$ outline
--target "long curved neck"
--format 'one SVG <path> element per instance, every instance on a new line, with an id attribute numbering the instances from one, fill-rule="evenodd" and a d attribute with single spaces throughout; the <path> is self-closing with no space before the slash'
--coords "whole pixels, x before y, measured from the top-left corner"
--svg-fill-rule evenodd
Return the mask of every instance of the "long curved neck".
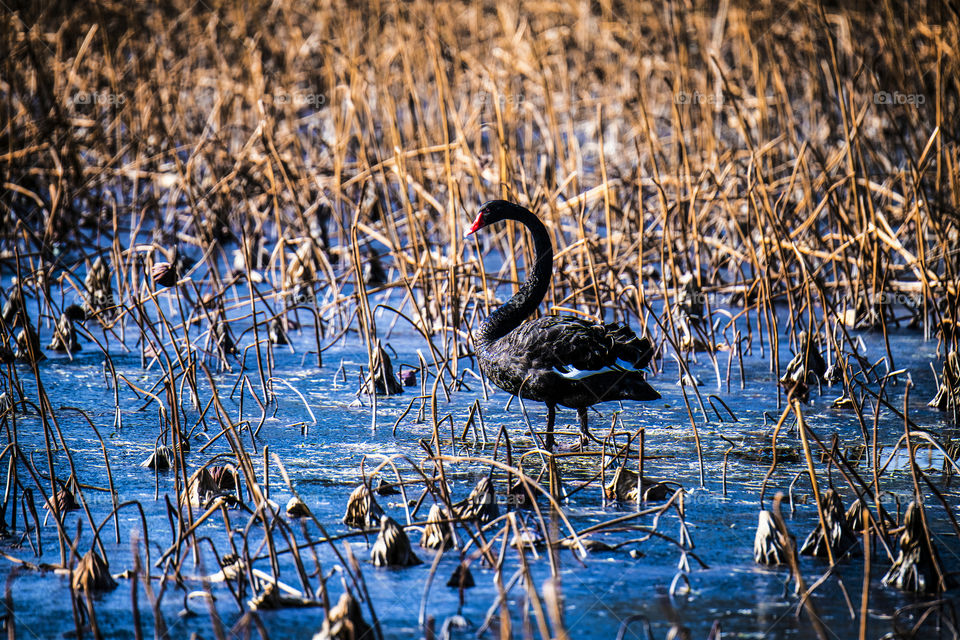
<path id="1" fill-rule="evenodd" d="M 545 296 L 551 280 L 553 263 L 553 250 L 549 235 L 543 223 L 533 214 L 524 208 L 518 206 L 514 212 L 506 218 L 514 220 L 524 225 L 533 236 L 535 251 L 535 262 L 532 269 L 528 269 L 527 278 L 517 292 L 505 303 L 494 311 L 481 325 L 478 338 L 481 345 L 490 343 L 504 336 L 521 324 L 525 319 L 535 311 Z"/>

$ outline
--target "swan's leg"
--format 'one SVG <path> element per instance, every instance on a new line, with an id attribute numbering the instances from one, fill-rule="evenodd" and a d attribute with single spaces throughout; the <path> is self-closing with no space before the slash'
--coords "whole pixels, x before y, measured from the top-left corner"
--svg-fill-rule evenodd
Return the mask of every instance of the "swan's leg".
<path id="1" fill-rule="evenodd" d="M 579 449 L 582 451 L 585 447 L 588 441 L 592 441 L 598 444 L 603 444 L 603 440 L 601 440 L 591 434 L 588 427 L 588 408 L 578 408 L 578 416 L 580 420 L 580 440 Z"/>
<path id="2" fill-rule="evenodd" d="M 586 407 L 580 407 L 578 410 L 578 416 L 580 424 L 580 442 L 579 447 L 582 451 L 590 436 L 588 426 L 588 415 Z"/>
<path id="3" fill-rule="evenodd" d="M 548 451 L 552 451 L 554 446 L 554 426 L 556 409 L 554 404 L 548 404 L 546 435 L 546 447 Z"/>

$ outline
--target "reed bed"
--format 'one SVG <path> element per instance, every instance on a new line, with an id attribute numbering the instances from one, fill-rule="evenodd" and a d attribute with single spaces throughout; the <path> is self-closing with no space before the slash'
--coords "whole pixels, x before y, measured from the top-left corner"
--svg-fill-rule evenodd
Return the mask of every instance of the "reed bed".
<path id="1" fill-rule="evenodd" d="M 907 565 L 891 586 L 909 591 L 924 574 L 923 603 L 891 614 L 899 638 L 935 627 L 946 637 L 959 637 L 949 572 L 937 558 L 934 529 L 960 549 L 949 478 L 957 469 L 960 194 L 960 17 L 951 3 L 884 1 L 875 6 L 784 3 L 531 2 L 518 9 L 499 3 L 173 2 L 155 4 L 47 2 L 2 12 L 0 266 L 5 302 L 0 327 L 6 479 L 2 524 L 23 548 L 2 554 L 20 571 L 45 568 L 26 558 L 55 537 L 60 560 L 49 568 L 71 576 L 77 634 L 101 637 L 92 592 L 110 586 L 106 537 L 130 542 L 117 514 L 139 513 L 142 521 L 122 580 L 151 604 L 157 638 L 167 633 L 160 603 L 175 590 L 205 603 L 214 638 L 242 632 L 269 636 L 258 610 L 317 605 L 326 613 L 321 638 L 391 636 L 375 609 L 356 537 L 378 537 L 373 563 L 414 562 L 393 546 L 414 533 L 461 554 L 460 601 L 471 562 L 495 569 L 498 596 L 478 629 L 496 637 L 568 637 L 560 578 L 561 552 L 586 558 L 605 533 L 629 531 L 633 549 L 654 538 L 676 548 L 679 570 L 671 594 L 709 561 L 695 552 L 685 498 L 695 486 L 726 489 L 729 458 L 760 458 L 761 557 L 789 567 L 798 588 L 794 602 L 816 636 L 829 637 L 812 596 L 850 556 L 849 547 L 818 542 L 830 566 L 818 577 L 804 576 L 782 512 L 787 475 L 811 490 L 822 533 L 841 527 L 861 550 L 865 586 L 860 602 L 839 583 L 866 638 L 871 570 Z M 476 240 L 461 237 L 480 202 L 510 199 L 536 210 L 551 231 L 558 260 L 547 304 L 551 311 L 627 322 L 657 343 L 656 381 L 678 379 L 698 459 L 699 483 L 646 482 L 645 430 L 626 427 L 616 413 L 600 447 L 579 455 L 552 454 L 536 447 L 540 426 L 523 405 L 523 433 L 483 420 L 489 390 L 473 358 L 472 329 L 521 282 L 533 248 L 512 224 Z M 259 435 L 284 395 L 317 422 L 310 403 L 274 364 L 291 337 L 306 345 L 303 366 L 322 368 L 369 407 L 373 430 L 424 421 L 433 433 L 419 442 L 420 456 L 369 457 L 356 476 L 368 496 L 355 533 L 319 519 L 302 500 L 292 521 L 269 497 L 271 484 L 295 495 L 280 453 Z M 141 501 L 119 501 L 103 431 L 120 432 L 132 407 L 157 413 L 150 466 L 171 529 L 149 532 Z M 112 425 L 90 417 L 93 408 L 54 407 L 41 356 L 78 338 L 101 356 Z M 919 425 L 910 416 L 912 372 L 901 370 L 890 337 L 912 328 L 937 344 L 943 425 Z M 726 451 L 702 444 L 701 430 L 737 417 L 722 400 L 755 376 L 771 377 L 771 419 L 757 448 L 726 436 Z M 843 442 L 807 425 L 804 402 L 819 385 L 836 387 L 837 406 L 856 415 L 861 432 Z M 635 507 L 598 525 L 577 528 L 564 513 L 572 470 L 585 476 L 578 489 Z M 510 508 L 486 520 L 451 492 L 448 476 L 482 469 Z M 82 419 L 102 445 L 104 478 L 75 467 L 61 422 Z M 907 457 L 915 507 L 890 513 L 879 499 L 896 455 Z M 378 481 L 403 492 L 403 522 L 369 512 Z M 325 361 L 324 353 L 356 335 L 368 359 L 359 372 Z M 421 345 L 417 362 L 392 370 L 389 337 L 411 331 Z M 406 376 L 416 386 L 405 412 L 385 420 L 378 404 Z M 451 613 L 438 630 L 429 610 L 432 569 L 419 608 L 423 637 L 447 637 L 460 622 Z M 836 524 L 825 479 L 859 508 L 856 519 Z M 18 421 L 42 428 L 44 456 L 30 456 L 19 446 Z M 936 477 L 914 462 L 919 450 L 943 455 L 943 472 Z M 706 363 L 716 376 L 701 389 L 690 383 L 692 368 Z M 882 412 L 904 423 L 892 440 L 878 428 Z M 882 334 L 885 352 L 868 353 L 858 335 Z M 446 407 L 464 393 L 477 397 L 466 416 Z M 140 357 L 142 378 L 113 362 L 131 353 Z M 66 510 L 81 510 L 82 533 L 66 528 Z M 111 495 L 109 509 L 89 507 L 94 490 Z M 212 603 L 214 585 L 226 586 L 234 603 Z M 532 576 L 537 563 L 548 563 L 551 578 L 539 584 Z M 336 555 L 336 570 L 321 567 L 320 547 Z M 231 605 L 241 616 L 231 631 L 221 618 Z M 213 541 L 204 527 L 212 522 L 231 534 Z M 174 492 L 161 492 L 161 473 L 174 475 Z M 950 517 L 932 524 L 924 513 L 934 507 Z M 522 612 L 508 604 L 522 590 Z M 55 529 L 41 523 L 45 504 Z M 760 356 L 762 372 L 743 362 Z M 57 336 L 49 347 L 32 336 Z"/>

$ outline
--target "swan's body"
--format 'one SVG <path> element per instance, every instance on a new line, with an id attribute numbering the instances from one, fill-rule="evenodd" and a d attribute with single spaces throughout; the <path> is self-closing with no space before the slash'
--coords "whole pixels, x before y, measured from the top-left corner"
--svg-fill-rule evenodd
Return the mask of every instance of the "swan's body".
<path id="1" fill-rule="evenodd" d="M 501 220 L 512 219 L 524 224 L 532 234 L 535 243 L 536 261 L 526 280 L 517 293 L 488 317 L 474 336 L 480 368 L 490 381 L 510 394 L 545 403 L 548 408 L 547 447 L 552 449 L 555 408 L 559 405 L 578 409 L 582 437 L 588 436 L 586 408 L 596 403 L 615 400 L 654 400 L 661 396 L 646 382 L 643 370 L 654 353 L 648 338 L 640 338 L 626 326 L 614 323 L 602 324 L 570 316 L 549 315 L 525 321 L 536 310 L 546 293 L 552 274 L 553 252 L 548 233 L 542 223 L 527 209 L 505 201 L 492 201 L 483 205 L 469 233 Z"/>

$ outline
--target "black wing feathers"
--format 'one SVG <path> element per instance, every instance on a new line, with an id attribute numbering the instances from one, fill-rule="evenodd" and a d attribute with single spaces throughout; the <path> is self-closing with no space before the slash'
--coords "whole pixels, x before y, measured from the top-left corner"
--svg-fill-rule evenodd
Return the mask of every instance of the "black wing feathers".
<path id="1" fill-rule="evenodd" d="M 619 359 L 637 369 L 645 367 L 652 358 L 654 351 L 651 343 L 646 337 L 640 338 L 628 327 L 619 323 L 600 324 L 579 318 L 560 316 L 545 316 L 524 324 L 506 337 L 517 352 L 529 354 L 538 368 L 573 367 L 579 370 L 597 370 L 617 365 Z"/>

